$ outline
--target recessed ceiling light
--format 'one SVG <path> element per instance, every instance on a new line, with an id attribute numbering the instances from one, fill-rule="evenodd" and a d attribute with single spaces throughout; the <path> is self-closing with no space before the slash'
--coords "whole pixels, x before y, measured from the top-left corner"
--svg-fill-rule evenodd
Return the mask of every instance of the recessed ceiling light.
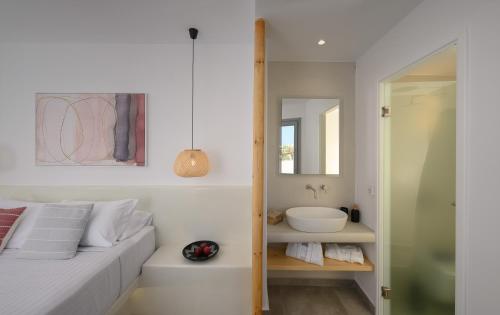
<path id="1" fill-rule="evenodd" d="M 322 39 L 321 39 L 316 43 L 320 46 L 324 46 L 326 43 L 326 41 Z"/>

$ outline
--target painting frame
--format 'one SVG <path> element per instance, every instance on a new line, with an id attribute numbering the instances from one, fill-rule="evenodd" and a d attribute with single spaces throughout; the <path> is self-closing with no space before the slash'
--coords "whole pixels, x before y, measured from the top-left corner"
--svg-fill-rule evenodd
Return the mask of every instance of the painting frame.
<path id="1" fill-rule="evenodd" d="M 41 92 L 35 94 L 35 166 L 147 166 L 147 129 L 148 97 L 147 93 L 138 92 L 96 93 L 83 92 L 55 93 Z"/>

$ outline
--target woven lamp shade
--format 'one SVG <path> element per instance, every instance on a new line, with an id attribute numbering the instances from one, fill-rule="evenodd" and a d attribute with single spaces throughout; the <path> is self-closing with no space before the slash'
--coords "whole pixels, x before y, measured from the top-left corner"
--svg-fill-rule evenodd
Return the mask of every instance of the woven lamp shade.
<path id="1" fill-rule="evenodd" d="M 188 149 L 179 153 L 175 161 L 174 166 L 174 171 L 178 176 L 185 177 L 200 177 L 205 176 L 209 172 L 210 166 L 209 161 L 206 154 L 202 150 L 196 149 Z"/>

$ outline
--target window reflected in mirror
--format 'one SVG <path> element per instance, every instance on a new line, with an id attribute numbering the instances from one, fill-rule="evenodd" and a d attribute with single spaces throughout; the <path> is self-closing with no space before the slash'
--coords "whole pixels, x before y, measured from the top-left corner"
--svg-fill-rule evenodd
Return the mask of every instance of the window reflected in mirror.
<path id="1" fill-rule="evenodd" d="M 281 139 L 280 162 L 280 167 L 281 173 L 286 174 L 299 174 L 299 163 L 298 154 L 294 153 L 299 150 L 299 142 L 300 122 L 300 118 L 296 119 L 286 119 L 282 120 L 281 125 Z"/>
<path id="2" fill-rule="evenodd" d="M 279 164 L 279 168 L 280 174 L 317 174 L 340 175 L 340 101 L 337 99 L 312 99 L 284 98 L 282 101 L 282 109 L 280 133 Z"/>

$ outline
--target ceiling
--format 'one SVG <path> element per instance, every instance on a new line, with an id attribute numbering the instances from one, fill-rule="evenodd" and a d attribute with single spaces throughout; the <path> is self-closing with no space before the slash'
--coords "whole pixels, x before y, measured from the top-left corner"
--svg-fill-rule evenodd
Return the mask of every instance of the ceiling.
<path id="1" fill-rule="evenodd" d="M 423 0 L 256 0 L 256 16 L 267 19 L 267 32 L 269 60 L 274 61 L 354 61 L 421 2 Z M 326 44 L 320 47 L 316 44 L 320 38 L 326 40 Z"/>
<path id="2" fill-rule="evenodd" d="M 218 43 L 253 43 L 254 2 L 247 0 L 0 0 L 0 42 L 67 42 L 137 44 L 185 43 L 190 41 L 187 31 L 188 26 L 195 26 L 199 28 L 199 42 Z"/>

